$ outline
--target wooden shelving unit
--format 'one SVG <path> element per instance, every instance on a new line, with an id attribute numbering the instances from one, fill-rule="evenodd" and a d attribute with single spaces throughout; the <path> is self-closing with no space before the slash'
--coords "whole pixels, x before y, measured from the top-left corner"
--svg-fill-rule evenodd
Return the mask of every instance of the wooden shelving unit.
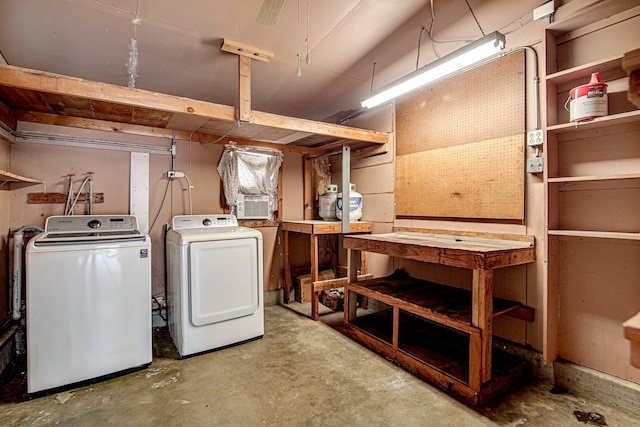
<path id="1" fill-rule="evenodd" d="M 345 332 L 354 339 L 440 388 L 473 405 L 481 405 L 512 385 L 525 373 L 526 365 L 521 359 L 496 350 L 492 345 L 492 323 L 496 316 L 509 315 L 529 321 L 533 321 L 533 310 L 516 301 L 493 297 L 493 273 L 495 269 L 533 262 L 535 257 L 533 239 L 523 235 L 512 241 L 505 236 L 477 236 L 399 231 L 390 234 L 345 236 L 342 244 L 350 250 L 349 282 L 345 286 Z M 389 277 L 357 281 L 355 276 L 361 251 L 378 253 L 425 262 L 473 269 L 473 279 L 470 291 L 412 278 L 399 270 Z M 356 311 L 357 295 L 369 297 L 370 311 Z"/>
<path id="2" fill-rule="evenodd" d="M 619 269 L 611 264 L 612 259 L 624 259 L 637 251 L 640 234 L 640 157 L 640 110 L 627 100 L 627 74 L 623 67 L 624 52 L 637 45 L 636 25 L 631 23 L 640 12 L 640 8 L 636 7 L 619 13 L 612 10 L 603 17 L 586 11 L 579 18 L 555 23 L 547 27 L 543 38 L 545 64 L 544 89 L 547 102 L 544 114 L 545 128 L 545 184 L 547 191 L 547 245 L 546 298 L 544 310 L 544 359 L 548 364 L 559 357 L 619 376 L 624 371 L 612 372 L 605 367 L 614 363 L 596 355 L 592 349 L 605 345 L 600 336 L 586 331 L 602 327 L 602 336 L 613 336 L 615 324 L 606 313 L 617 310 L 612 307 L 600 307 L 599 318 L 608 320 L 596 326 L 597 318 L 591 315 L 593 305 L 598 303 L 601 287 L 614 289 L 618 292 L 626 292 L 634 286 L 631 282 L 632 272 L 618 274 Z M 607 116 L 572 124 L 564 105 L 571 89 L 589 82 L 591 73 L 599 72 L 601 80 L 609 85 Z M 617 45 L 592 47 L 595 39 L 620 40 Z M 607 338 L 607 347 L 616 345 Z M 611 284 L 605 281 L 615 275 Z M 615 7 L 612 1 L 607 7 Z"/>
<path id="3" fill-rule="evenodd" d="M 290 257 L 290 233 L 308 234 L 310 243 L 310 274 L 313 287 L 311 294 L 311 317 L 314 321 L 319 319 L 318 305 L 319 301 L 319 294 L 322 290 L 337 287 L 335 279 L 324 282 L 318 281 L 319 265 L 319 237 L 323 235 L 331 235 L 336 237 L 347 234 L 342 231 L 342 223 L 338 221 L 310 220 L 301 220 L 297 221 L 280 221 L 280 227 L 284 235 L 284 283 L 283 302 L 287 305 L 290 301 L 290 291 L 292 284 Z M 362 221 L 349 222 L 349 233 L 371 233 L 373 229 L 373 223 Z M 362 266 L 361 273 L 367 275 L 367 257 L 365 252 L 360 261 Z M 337 260 L 334 253 L 331 264 L 332 270 L 337 271 Z"/>

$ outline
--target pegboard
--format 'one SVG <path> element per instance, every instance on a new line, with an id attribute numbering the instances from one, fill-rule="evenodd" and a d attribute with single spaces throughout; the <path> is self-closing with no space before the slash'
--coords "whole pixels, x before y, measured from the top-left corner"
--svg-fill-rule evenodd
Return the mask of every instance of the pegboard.
<path id="1" fill-rule="evenodd" d="M 508 137 L 442 148 L 399 156 L 396 159 L 396 187 L 404 190 L 396 192 L 396 211 L 398 216 L 447 217 L 498 219 L 522 219 L 524 215 L 524 174 L 522 170 L 525 140 L 523 135 Z"/>
<path id="2" fill-rule="evenodd" d="M 523 51 L 514 53 L 423 89 L 403 98 L 396 103 L 396 153 L 397 159 L 396 198 L 396 215 L 401 216 L 506 219 L 524 219 L 524 170 L 525 100 L 525 57 Z"/>

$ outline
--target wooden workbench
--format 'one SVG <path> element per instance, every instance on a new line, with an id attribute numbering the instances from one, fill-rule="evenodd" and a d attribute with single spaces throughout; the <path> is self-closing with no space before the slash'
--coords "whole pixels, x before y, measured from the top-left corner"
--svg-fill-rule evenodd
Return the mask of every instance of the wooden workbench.
<path id="1" fill-rule="evenodd" d="M 524 371 L 524 362 L 501 353 L 496 355 L 492 347 L 492 323 L 494 317 L 504 314 L 532 321 L 533 311 L 519 302 L 493 298 L 493 278 L 495 269 L 532 262 L 536 259 L 533 237 L 484 235 L 480 236 L 411 232 L 396 232 L 376 235 L 344 236 L 343 246 L 349 250 L 349 282 L 345 287 L 345 331 L 351 337 L 439 387 L 475 405 L 482 404 L 511 385 Z M 373 252 L 430 263 L 473 269 L 471 291 L 464 290 L 412 278 L 400 270 L 385 278 L 356 281 L 358 252 Z M 357 314 L 355 294 L 366 296 L 382 303 L 379 310 L 373 313 Z M 500 369 L 493 369 L 492 357 L 498 358 L 501 364 Z M 416 336 L 416 331 L 421 331 L 422 336 Z"/>
<path id="2" fill-rule="evenodd" d="M 281 221 L 280 226 L 284 233 L 284 279 L 285 279 L 283 300 L 285 304 L 289 303 L 292 282 L 291 273 L 289 239 L 289 233 L 293 232 L 298 233 L 306 234 L 310 236 L 310 262 L 311 270 L 310 272 L 312 284 L 318 281 L 318 256 L 319 252 L 318 243 L 318 239 L 320 235 L 338 235 L 342 234 L 342 223 L 338 221 L 310 220 L 301 220 L 297 221 Z M 364 233 L 371 233 L 373 228 L 372 223 L 360 221 L 350 222 L 349 233 L 357 234 Z M 319 293 L 323 290 L 314 286 L 312 290 L 311 313 L 312 320 L 318 320 L 318 311 Z M 361 263 L 361 270 L 362 274 L 367 273 L 367 258 L 366 254 L 362 254 Z M 332 267 L 335 272 L 337 265 L 337 261 L 334 256 L 332 263 Z"/>

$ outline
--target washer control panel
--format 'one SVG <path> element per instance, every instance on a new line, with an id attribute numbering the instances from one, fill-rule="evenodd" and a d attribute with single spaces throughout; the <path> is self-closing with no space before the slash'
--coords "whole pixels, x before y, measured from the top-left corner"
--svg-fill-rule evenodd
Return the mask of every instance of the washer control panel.
<path id="1" fill-rule="evenodd" d="M 132 215 L 75 215 L 71 216 L 52 216 L 46 219 L 45 231 L 51 233 L 93 232 L 98 231 L 104 232 L 125 231 L 134 231 L 138 230 L 136 217 Z"/>
<path id="2" fill-rule="evenodd" d="M 172 221 L 172 229 L 201 229 L 227 227 L 237 227 L 238 225 L 237 219 L 235 215 L 227 214 L 213 214 L 209 215 L 191 215 L 175 216 Z"/>

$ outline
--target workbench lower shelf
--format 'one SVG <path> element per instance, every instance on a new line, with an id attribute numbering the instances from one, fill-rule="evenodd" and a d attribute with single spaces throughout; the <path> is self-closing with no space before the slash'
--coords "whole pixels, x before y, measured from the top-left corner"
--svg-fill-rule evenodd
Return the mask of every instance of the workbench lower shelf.
<path id="1" fill-rule="evenodd" d="M 471 293 L 465 290 L 411 278 L 401 272 L 396 272 L 392 276 L 350 283 L 345 286 L 345 308 L 356 295 L 366 295 L 369 299 L 369 309 L 345 314 L 344 332 L 353 339 L 394 362 L 430 383 L 472 405 L 482 405 L 517 382 L 526 374 L 527 364 L 523 359 L 494 348 L 492 352 L 492 363 L 490 380 L 476 386 L 470 383 L 470 373 L 478 369 L 479 365 L 478 355 L 479 343 L 483 338 L 480 329 L 471 325 Z M 520 303 L 498 298 L 493 298 L 493 317 L 523 307 Z"/>

